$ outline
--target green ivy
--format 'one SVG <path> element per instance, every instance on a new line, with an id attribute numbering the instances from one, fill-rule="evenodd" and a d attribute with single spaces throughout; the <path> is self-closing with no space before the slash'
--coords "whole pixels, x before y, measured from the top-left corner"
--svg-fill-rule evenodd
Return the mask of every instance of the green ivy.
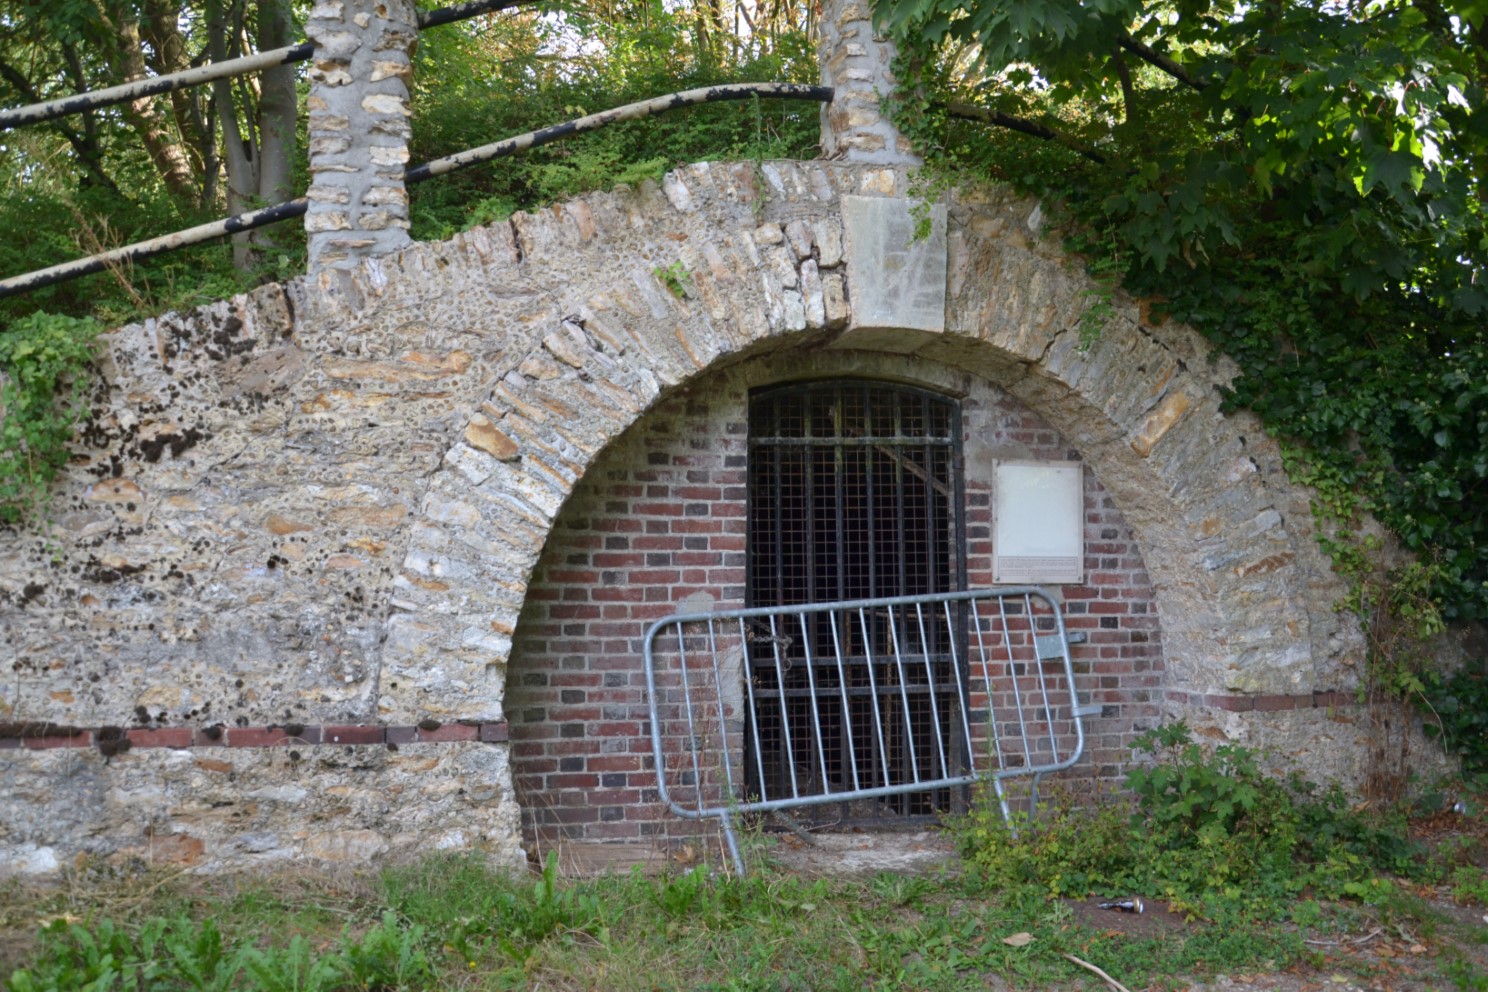
<path id="1" fill-rule="evenodd" d="M 1428 722 L 1425 728 L 1428 735 L 1440 738 L 1448 751 L 1461 757 L 1465 774 L 1482 788 L 1488 788 L 1488 665 L 1480 660 L 1463 668 L 1433 687 L 1429 693 L 1435 722 Z"/>
<path id="2" fill-rule="evenodd" d="M 88 372 L 100 328 L 94 320 L 39 312 L 14 320 L 0 336 L 0 406 L 4 410 L 0 431 L 0 520 L 11 524 L 42 512 L 48 486 L 68 460 L 68 445 L 75 425 L 88 414 L 84 396 L 91 381 Z"/>
<path id="3" fill-rule="evenodd" d="M 1038 197 L 1095 282 L 1077 332 L 1086 346 L 1107 320 L 1116 287 L 1142 300 L 1145 309 L 1192 325 L 1240 367 L 1226 395 L 1227 408 L 1252 410 L 1281 446 L 1288 475 L 1313 489 L 1317 535 L 1349 589 L 1338 607 L 1357 615 L 1368 639 L 1360 694 L 1431 710 L 1452 709 L 1429 644 L 1450 622 L 1488 620 L 1488 332 L 1480 253 L 1488 250 L 1473 154 L 1430 156 L 1407 131 L 1428 119 L 1441 141 L 1475 142 L 1483 134 L 1448 97 L 1467 86 L 1446 55 L 1430 56 L 1422 26 L 1397 22 L 1390 6 L 1330 11 L 1325 32 L 1314 8 L 1256 8 L 1215 19 L 1211 5 L 1174 8 L 1144 20 L 1144 0 L 1104 0 L 1077 22 L 1057 3 L 965 5 L 961 0 L 875 0 L 875 8 L 902 44 L 897 74 L 918 85 L 890 105 L 897 124 L 927 156 L 922 192 L 992 180 Z M 1406 740 L 1383 718 L 1372 726 L 1370 785 L 1387 796 L 1403 786 Z M 1203 82 L 1189 87 L 1146 69 L 1116 82 L 1127 30 L 1141 36 Z M 1358 98 L 1363 90 L 1399 88 L 1400 65 L 1426 64 L 1399 103 Z M 980 113 L 1042 129 L 1047 141 L 972 119 Z M 958 43 L 979 39 L 983 61 L 967 72 Z M 1404 566 L 1392 545 L 1412 553 Z"/>
<path id="4" fill-rule="evenodd" d="M 1086 341 L 1107 314 L 1102 305 L 1115 285 L 1202 332 L 1241 367 L 1227 400 L 1257 413 L 1273 436 L 1303 453 L 1328 518 L 1329 551 L 1373 559 L 1351 577 L 1375 584 L 1354 597 L 1359 610 L 1396 599 L 1379 576 L 1379 551 L 1352 537 L 1366 511 L 1384 524 L 1421 563 L 1435 609 L 1395 618 L 1425 634 L 1443 619 L 1488 620 L 1488 361 L 1485 184 L 1481 35 L 1457 30 L 1413 3 L 1339 7 L 1148 3 L 1144 0 L 1101 0 L 1079 10 L 1051 1 L 969 3 L 965 0 L 874 0 L 875 13 L 900 45 L 899 78 L 915 85 L 894 103 L 895 118 L 940 177 L 1003 182 L 1044 198 L 1099 286 L 1079 331 Z"/>

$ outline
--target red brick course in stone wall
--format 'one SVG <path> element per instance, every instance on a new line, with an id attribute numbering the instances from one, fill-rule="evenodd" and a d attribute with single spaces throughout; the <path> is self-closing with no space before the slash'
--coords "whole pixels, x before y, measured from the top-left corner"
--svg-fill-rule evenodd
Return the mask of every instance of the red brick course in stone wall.
<path id="1" fill-rule="evenodd" d="M 697 606 L 699 595 L 725 609 L 744 605 L 746 509 L 747 393 L 741 385 L 720 390 L 715 382 L 662 403 L 598 458 L 559 516 L 530 585 L 508 673 L 507 709 L 513 748 L 513 772 L 529 840 L 635 841 L 689 829 L 658 802 L 644 689 L 642 638 L 651 621 Z M 1153 591 L 1132 533 L 1098 481 L 1086 472 L 1086 585 L 1062 587 L 1068 632 L 1088 638 L 1072 652 L 1083 702 L 1100 704 L 1102 715 L 1086 720 L 1087 754 L 1064 778 L 1119 780 L 1132 736 L 1158 721 L 1163 653 Z M 967 578 L 973 589 L 992 586 L 991 457 L 1058 460 L 1079 458 L 1048 426 L 1003 392 L 984 384 L 962 400 L 966 472 Z"/>

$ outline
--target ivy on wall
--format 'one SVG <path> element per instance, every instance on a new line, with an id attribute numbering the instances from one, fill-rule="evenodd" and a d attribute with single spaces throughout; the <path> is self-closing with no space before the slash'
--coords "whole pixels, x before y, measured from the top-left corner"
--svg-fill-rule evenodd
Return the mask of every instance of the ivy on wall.
<path id="1" fill-rule="evenodd" d="M 75 425 L 87 414 L 85 394 L 90 381 L 88 373 L 100 327 L 94 320 L 37 312 L 12 321 L 0 338 L 0 405 L 4 415 L 0 425 L 0 522 L 13 523 L 42 514 L 49 484 L 68 459 L 68 445 Z"/>

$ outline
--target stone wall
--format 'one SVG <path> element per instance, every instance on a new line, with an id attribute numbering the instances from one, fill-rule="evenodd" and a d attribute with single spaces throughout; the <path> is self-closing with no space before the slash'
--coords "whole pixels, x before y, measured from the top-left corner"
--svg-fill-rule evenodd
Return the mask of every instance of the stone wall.
<path id="1" fill-rule="evenodd" d="M 312 88 L 307 100 L 311 183 L 306 195 L 309 203 L 306 219 L 310 272 L 353 268 L 362 259 L 386 254 L 409 245 L 408 200 L 404 180 L 411 134 L 409 91 L 417 33 L 415 9 L 410 0 L 319 0 L 311 10 L 306 29 L 317 50 L 307 74 Z"/>
<path id="2" fill-rule="evenodd" d="M 1218 734 L 1276 743 L 1317 772 L 1350 773 L 1358 727 L 1337 717 L 1362 647 L 1358 632 L 1330 608 L 1342 589 L 1315 545 L 1306 494 L 1287 484 L 1276 448 L 1249 417 L 1221 413 L 1221 389 L 1234 370 L 1184 327 L 1151 324 L 1139 302 L 1121 300 L 1093 349 L 1077 344 L 1089 283 L 1038 230 L 1038 209 L 1001 192 L 951 199 L 929 242 L 904 243 L 904 171 L 831 162 L 693 165 L 643 189 L 598 194 L 361 264 L 333 283 L 294 282 L 108 334 L 94 422 L 81 434 L 46 530 L 0 533 L 0 638 L 8 653 L 0 707 L 0 866 L 45 871 L 82 853 L 151 852 L 214 868 L 284 858 L 341 858 L 441 844 L 481 848 L 507 864 L 521 857 L 505 730 L 506 669 L 533 568 L 565 503 L 601 453 L 671 394 L 762 355 L 908 355 L 991 384 L 1039 418 L 1085 459 L 1139 544 L 1155 596 L 1165 652 L 1162 706 Z M 871 293 L 916 307 L 895 334 L 892 310 L 858 318 Z M 655 274 L 679 261 L 690 276 L 679 298 Z"/>

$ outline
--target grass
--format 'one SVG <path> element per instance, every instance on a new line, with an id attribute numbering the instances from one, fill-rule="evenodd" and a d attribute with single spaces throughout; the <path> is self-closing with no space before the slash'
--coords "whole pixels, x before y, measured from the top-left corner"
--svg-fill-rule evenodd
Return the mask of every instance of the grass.
<path id="1" fill-rule="evenodd" d="M 1181 976 L 1261 972 L 1308 965 L 1313 951 L 1296 925 L 1255 921 L 1239 926 L 1192 925 L 1149 937 L 1082 925 L 1068 906 L 1036 886 L 1005 887 L 955 865 L 934 876 L 878 875 L 862 879 L 808 880 L 764 869 L 743 880 L 711 876 L 703 868 L 660 876 L 633 874 L 585 880 L 562 880 L 551 862 L 543 873 L 517 879 L 490 870 L 475 856 L 438 856 L 372 873 L 311 877 L 302 872 L 204 879 L 186 875 L 74 874 L 62 888 L 31 892 L 13 883 L 0 892 L 5 934 L 30 933 L 0 968 L 12 992 L 58 989 L 198 989 L 345 992 L 442 989 L 768 990 L 985 989 L 994 978 L 1021 988 L 1100 987 L 1099 981 L 1064 955 L 1096 964 L 1131 988 L 1182 988 Z M 1452 944 L 1437 963 L 1441 988 L 1481 989 L 1482 970 L 1471 947 Z M 1318 930 L 1375 926 L 1377 917 L 1346 908 L 1320 917 Z M 1404 903 L 1392 925 L 1421 931 L 1430 911 Z M 1033 936 L 1026 944 L 1005 941 L 1016 933 Z"/>
<path id="2" fill-rule="evenodd" d="M 1165 972 L 1288 960 L 1300 947 L 1259 933 L 1239 942 L 1200 937 L 1120 942 L 1074 923 L 1069 913 L 1032 890 L 997 894 L 975 877 L 952 871 L 931 878 L 882 874 L 865 879 L 806 880 L 766 870 L 742 879 L 710 877 L 704 869 L 658 877 L 634 874 L 579 881 L 559 879 L 554 870 L 518 880 L 493 872 L 475 857 L 437 857 L 379 872 L 317 880 L 293 873 L 270 878 L 114 877 L 40 893 L 7 890 L 5 929 L 42 929 L 6 966 L 12 992 L 69 988 L 359 989 L 720 989 L 984 988 L 991 974 L 1031 987 L 1084 982 L 1079 969 L 1060 956 L 1068 952 L 1127 974 L 1140 986 Z M 1016 948 L 1001 939 L 1023 931 L 1035 938 Z"/>
<path id="3" fill-rule="evenodd" d="M 1404 971 L 1427 987 L 1488 992 L 1488 819 L 1441 813 L 1408 822 L 1403 811 L 1364 814 L 1333 793 L 1263 778 L 1249 753 L 1234 746 L 1204 751 L 1178 725 L 1165 731 L 1163 762 L 1131 778 L 1135 802 L 1090 809 L 1056 805 L 1015 837 L 989 808 L 978 807 L 952 824 L 962 857 L 935 875 L 808 879 L 770 869 L 767 849 L 750 858 L 760 867 L 745 879 L 710 873 L 708 867 L 577 880 L 561 878 L 553 855 L 540 872 L 514 876 L 493 871 L 477 856 L 440 855 L 370 871 L 313 876 L 304 871 L 208 878 L 84 864 L 49 891 L 0 882 L 0 975 L 11 992 L 373 992 L 518 989 L 691 990 L 984 989 L 997 983 L 1031 989 L 1101 987 L 1089 965 L 1136 989 L 1184 988 L 1190 977 L 1297 970 L 1391 978 Z M 1095 908 L 1087 895 L 1145 895 L 1152 911 L 1137 918 Z"/>

